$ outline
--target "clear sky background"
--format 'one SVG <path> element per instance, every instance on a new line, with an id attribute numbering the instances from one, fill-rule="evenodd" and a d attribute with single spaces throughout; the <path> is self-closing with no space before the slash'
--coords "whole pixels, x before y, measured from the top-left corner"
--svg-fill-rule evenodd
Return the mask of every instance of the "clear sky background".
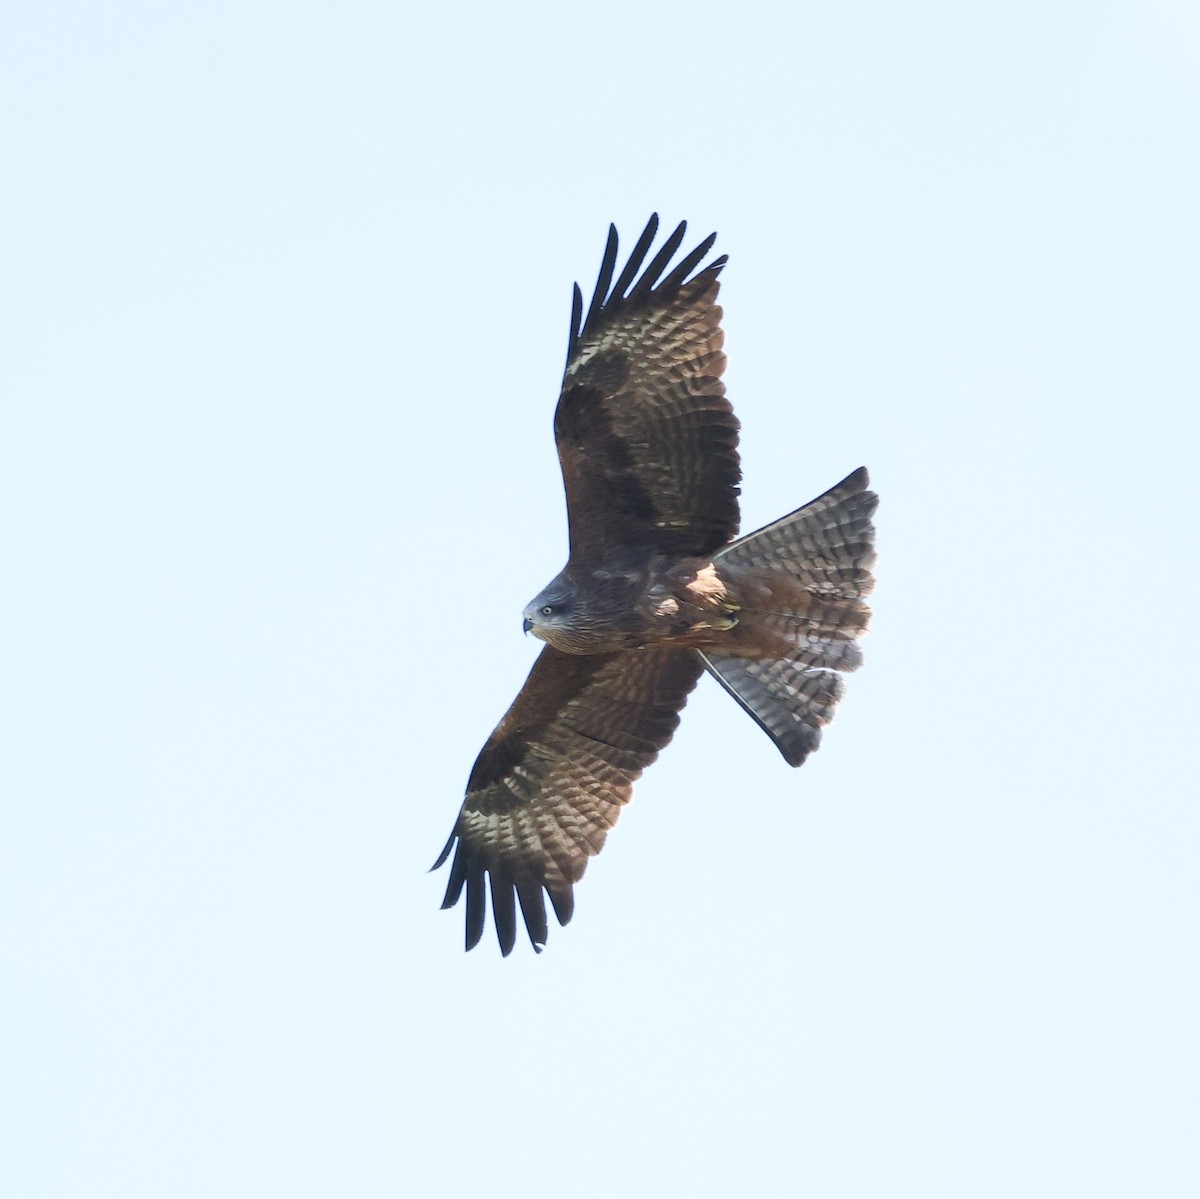
<path id="1" fill-rule="evenodd" d="M 1 22 L 0 419 L 0 1176 L 12 1197 L 731 1195 L 988 1199 L 1200 1194 L 1197 721 L 1200 17 L 1194 3 L 629 4 L 10 4 Z M 565 517 L 551 431 L 574 278 L 592 284 L 610 219 L 631 242 L 652 210 L 721 236 L 730 394 L 743 424 L 744 528 L 773 520 L 867 463 L 881 497 L 879 586 L 866 659 L 819 754 L 798 772 L 708 679 L 577 892 L 577 916 L 544 953 L 462 952 L 463 912 L 438 913 L 445 877 L 425 873 L 450 832 L 471 762 L 535 657 L 519 613 L 565 558 Z"/>

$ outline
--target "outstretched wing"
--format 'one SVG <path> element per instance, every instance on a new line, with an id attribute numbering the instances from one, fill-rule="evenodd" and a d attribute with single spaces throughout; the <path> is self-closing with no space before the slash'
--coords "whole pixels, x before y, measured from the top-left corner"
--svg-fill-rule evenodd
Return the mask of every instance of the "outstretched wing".
<path id="1" fill-rule="evenodd" d="M 692 275 L 714 243 L 714 233 L 663 275 L 683 240 L 687 224 L 680 223 L 647 267 L 641 269 L 659 224 L 656 215 L 651 218 L 614 285 L 618 235 L 611 225 L 600 274 L 585 318 L 580 288 L 575 287 L 568 358 L 555 419 L 555 432 L 567 499 L 572 562 L 593 564 L 619 549 L 641 547 L 681 556 L 709 554 L 733 537 L 738 528 L 738 423 L 724 394 L 721 311 L 716 302 L 724 256 Z"/>
<path id="2" fill-rule="evenodd" d="M 612 655 L 567 655 L 547 646 L 541 653 L 519 695 L 480 753 L 469 779 L 466 798 L 452 834 L 434 869 L 455 852 L 442 908 L 454 906 L 466 888 L 466 949 L 474 948 L 482 936 L 486 915 L 485 874 L 489 879 L 495 925 L 503 954 L 507 956 L 515 944 L 517 903 L 532 942 L 539 951 L 548 936 L 544 892 L 549 894 L 559 924 L 567 924 L 573 911 L 573 885 L 583 874 L 588 858 L 598 853 L 632 791 L 632 783 L 671 739 L 683 707 L 703 668 L 700 657 L 691 651 L 652 649 Z"/>

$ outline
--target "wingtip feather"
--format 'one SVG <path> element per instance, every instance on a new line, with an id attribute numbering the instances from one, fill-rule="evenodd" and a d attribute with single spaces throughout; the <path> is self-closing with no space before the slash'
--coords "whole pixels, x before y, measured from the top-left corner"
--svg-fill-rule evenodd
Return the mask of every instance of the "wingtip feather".
<path id="1" fill-rule="evenodd" d="M 469 951 L 479 944 L 483 934 L 486 918 L 486 901 L 483 871 L 478 869 L 467 878 L 466 895 L 465 949 Z"/>
<path id="2" fill-rule="evenodd" d="M 570 921 L 573 915 L 574 901 L 573 889 L 569 886 L 564 889 L 549 891 L 552 906 L 559 924 L 565 927 Z"/>
<path id="3" fill-rule="evenodd" d="M 522 914 L 531 943 L 536 950 L 540 946 L 544 946 L 548 937 L 548 928 L 543 889 L 540 884 L 530 881 L 517 883 L 516 891 Z"/>
<path id="4" fill-rule="evenodd" d="M 516 939 L 516 907 L 513 883 L 509 880 L 498 877 L 498 873 L 493 869 L 490 877 L 493 917 L 502 956 L 507 957 L 512 952 Z"/>
<path id="5" fill-rule="evenodd" d="M 446 844 L 434 864 L 430 867 L 428 872 L 431 873 L 444 865 L 455 843 L 456 838 L 456 834 L 452 832 Z"/>
<path id="6" fill-rule="evenodd" d="M 609 293 L 615 267 L 619 244 L 618 234 L 614 223 L 610 225 L 601 265 L 584 324 L 585 330 L 593 327 L 600 316 Z"/>
<path id="7" fill-rule="evenodd" d="M 441 907 L 443 911 L 454 906 L 460 898 L 464 884 L 467 878 L 466 863 L 466 857 L 460 845 L 456 852 L 451 866 L 451 870 Z"/>
<path id="8" fill-rule="evenodd" d="M 568 364 L 575 345 L 582 332 L 582 318 L 583 306 L 582 293 L 578 283 L 573 283 L 572 306 L 568 342 L 567 360 Z"/>

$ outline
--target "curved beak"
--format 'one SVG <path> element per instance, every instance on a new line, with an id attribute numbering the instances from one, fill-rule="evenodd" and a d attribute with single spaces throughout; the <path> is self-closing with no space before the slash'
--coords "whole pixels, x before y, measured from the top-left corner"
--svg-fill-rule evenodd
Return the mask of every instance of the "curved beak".
<path id="1" fill-rule="evenodd" d="M 533 622 L 528 617 L 524 617 L 522 626 L 524 634 L 528 634 L 533 627 Z"/>

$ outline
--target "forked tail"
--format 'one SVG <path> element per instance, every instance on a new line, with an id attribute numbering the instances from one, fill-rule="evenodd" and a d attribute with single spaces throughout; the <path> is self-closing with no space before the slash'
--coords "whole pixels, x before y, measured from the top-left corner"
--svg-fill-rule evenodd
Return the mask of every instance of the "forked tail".
<path id="1" fill-rule="evenodd" d="M 862 661 L 857 639 L 866 629 L 871 612 L 863 600 L 873 587 L 874 531 L 871 519 L 879 498 L 868 489 L 868 471 L 861 467 L 836 486 L 798 510 L 728 545 L 714 556 L 714 562 L 735 587 L 741 601 L 729 652 L 701 651 L 706 668 L 769 735 L 790 765 L 799 766 L 819 745 L 822 728 L 829 723 L 843 691 L 842 673 L 856 669 Z"/>

